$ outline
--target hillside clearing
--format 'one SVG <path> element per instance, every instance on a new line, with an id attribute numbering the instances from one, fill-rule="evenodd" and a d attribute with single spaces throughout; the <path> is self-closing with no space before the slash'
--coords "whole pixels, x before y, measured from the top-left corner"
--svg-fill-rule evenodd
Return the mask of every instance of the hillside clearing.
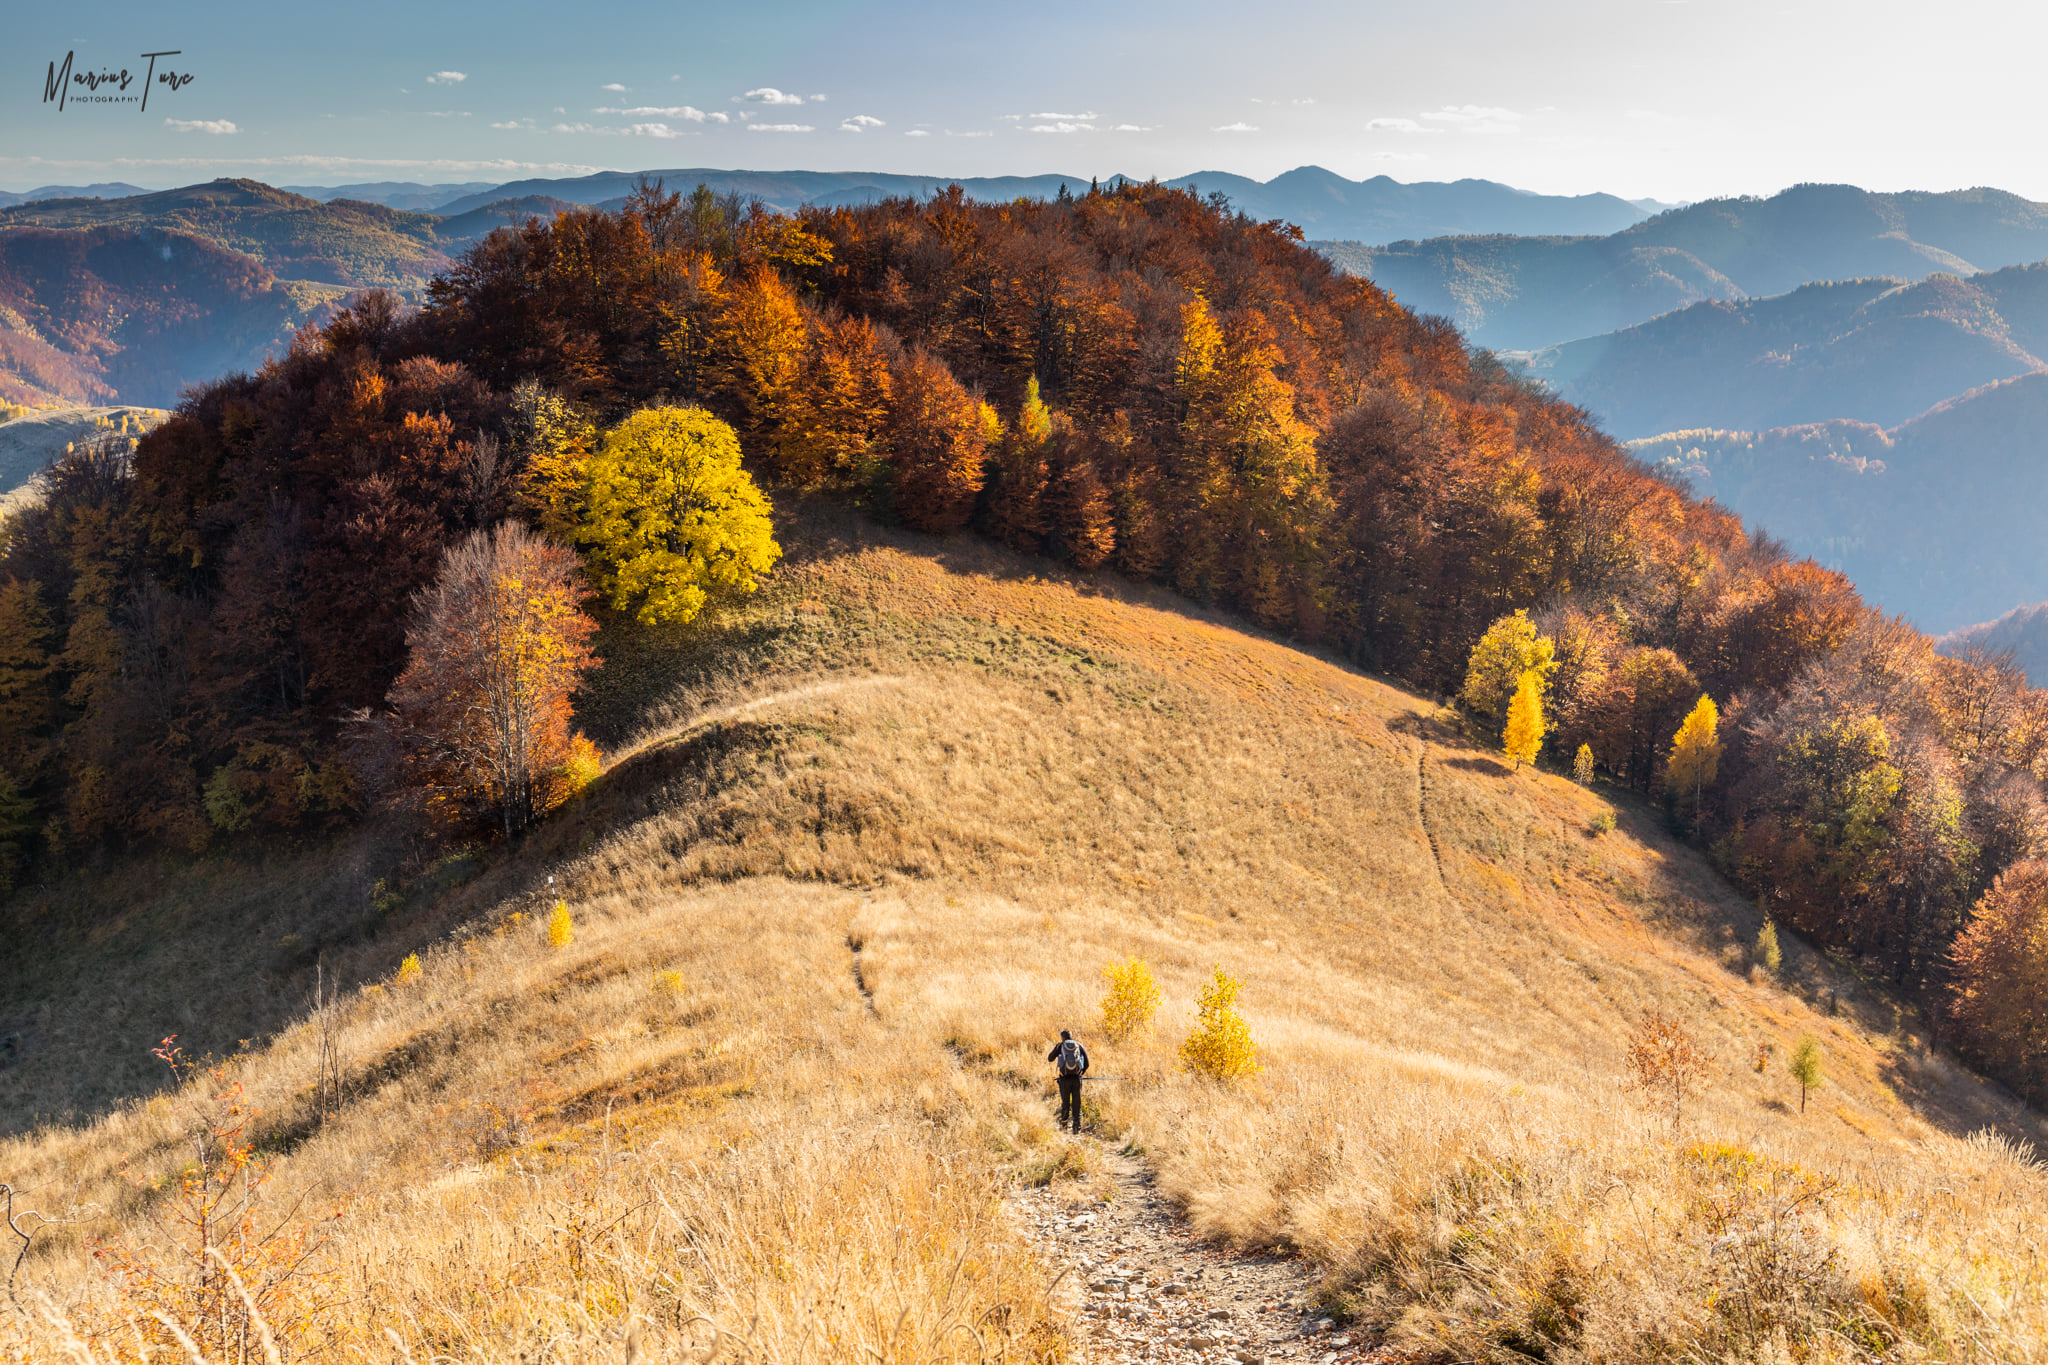
<path id="1" fill-rule="evenodd" d="M 759 599 L 705 627 L 614 635 L 581 713 L 615 758 L 604 780 L 514 848 L 475 855 L 467 881 L 426 871 L 390 885 L 368 838 L 278 861 L 116 869 L 15 899 L 9 917 L 55 946 L 41 961 L 0 963 L 0 995 L 32 1025 L 0 1080 L 0 1109 L 53 1120 L 0 1142 L 0 1176 L 61 1225 L 38 1234 L 22 1276 L 84 1332 L 137 1307 L 89 1256 L 95 1241 L 166 1273 L 174 1312 L 196 1302 L 168 1216 L 206 1084 L 150 1095 L 148 1045 L 169 1032 L 224 1055 L 255 1030 L 224 1072 L 256 1109 L 249 1135 L 275 1158 L 263 1208 L 326 1241 L 296 1275 L 255 1257 L 295 1358 L 399 1358 L 489 1360 L 683 1358 L 715 1329 L 729 1355 L 768 1360 L 1057 1358 L 1074 1340 L 1050 1293 L 1057 1272 L 1002 1212 L 1015 1179 L 1050 1181 L 1065 1197 L 1114 1201 L 1118 1182 L 1054 1137 L 1044 1050 L 1062 1025 L 1089 1039 L 1111 1088 L 1096 1119 L 1150 1162 L 1160 1193 L 1215 1245 L 1305 1256 L 1328 1309 L 1417 1359 L 1757 1357 L 1783 1332 L 1811 1359 L 1860 1360 L 1893 1339 L 1960 1361 L 2043 1358 L 2040 1168 L 1982 1128 L 2033 1137 L 2036 1119 L 1932 1050 L 1914 1018 L 1790 939 L 1778 980 L 1749 969 L 1756 915 L 1644 809 L 1538 771 L 1511 775 L 1423 699 L 1145 588 L 1061 575 L 989 547 L 881 531 L 841 512 L 803 509 L 785 530 L 790 559 Z M 1237 976 L 1265 1070 L 1235 1092 L 1194 1080 L 1172 1061 L 1198 985 L 1218 963 Z M 1713 1065 L 1682 1126 L 1619 1088 L 1630 1031 L 1653 1009 L 1682 1021 Z M 1136 953 L 1166 990 L 1157 1037 L 1116 1047 L 1093 1039 L 1101 964 Z M 1781 1060 L 1801 1033 L 1821 1038 L 1830 1077 L 1802 1117 Z M 1814 1253 L 1765 1284 L 1715 1248 Z M 316 950 L 350 988 L 317 1017 L 302 1011 Z M 546 877 L 573 910 L 574 940 L 556 949 L 544 934 Z M 81 906 L 133 895 L 132 916 L 85 935 Z M 38 1325 L 15 1352 L 53 1358 L 63 1343 Z"/>

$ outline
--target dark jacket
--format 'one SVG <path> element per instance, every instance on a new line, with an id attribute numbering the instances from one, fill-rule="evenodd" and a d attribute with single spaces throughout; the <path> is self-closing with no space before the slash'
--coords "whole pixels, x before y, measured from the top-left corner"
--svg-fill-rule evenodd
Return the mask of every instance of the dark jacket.
<path id="1" fill-rule="evenodd" d="M 1085 1073 L 1089 1065 L 1089 1059 L 1085 1046 L 1080 1044 L 1075 1040 L 1080 1051 L 1081 1073 Z M 1055 1044 L 1048 1054 L 1047 1061 L 1057 1063 L 1060 1051 L 1060 1044 Z"/>

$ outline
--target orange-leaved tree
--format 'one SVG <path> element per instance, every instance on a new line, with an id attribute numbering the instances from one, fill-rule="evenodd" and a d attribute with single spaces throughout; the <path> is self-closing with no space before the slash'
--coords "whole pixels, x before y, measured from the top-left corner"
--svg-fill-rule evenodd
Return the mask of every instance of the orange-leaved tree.
<path id="1" fill-rule="evenodd" d="M 958 531 L 967 524 L 984 479 L 984 457 L 1002 429 L 993 409 L 970 394 L 940 360 L 917 348 L 908 350 L 892 372 L 894 399 L 888 424 L 890 492 L 895 513 L 913 529 L 943 533 Z"/>
<path id="2" fill-rule="evenodd" d="M 1972 1052 L 2038 1095 L 2043 1068 L 2039 1059 L 2048 1054 L 2048 955 L 2048 862 L 2021 861 L 2003 874 L 1978 903 L 1951 953 L 1954 971 L 1952 1014 Z"/>
<path id="3" fill-rule="evenodd" d="M 447 550 L 435 581 L 416 595 L 407 640 L 409 662 L 389 694 L 409 775 L 441 813 L 458 819 L 492 813 L 510 837 L 568 794 L 574 773 L 588 773 L 595 753 L 589 741 L 572 732 L 569 697 L 583 674 L 597 662 L 588 645 L 595 625 L 580 607 L 586 593 L 574 553 L 512 522 L 475 534 Z"/>

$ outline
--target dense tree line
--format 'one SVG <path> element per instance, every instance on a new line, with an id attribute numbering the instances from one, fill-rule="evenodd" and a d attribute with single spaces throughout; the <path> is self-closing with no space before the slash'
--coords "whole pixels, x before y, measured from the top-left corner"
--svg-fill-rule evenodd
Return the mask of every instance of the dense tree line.
<path id="1" fill-rule="evenodd" d="M 1125 184 L 1064 200 L 981 205 L 957 193 L 783 216 L 725 198 L 644 190 L 616 212 L 580 210 L 493 234 L 436 283 L 417 313 L 371 294 L 262 370 L 196 390 L 126 463 L 80 456 L 57 471 L 47 503 L 10 525 L 0 572 L 0 838 L 58 858 L 117 837 L 199 848 L 230 822 L 285 828 L 344 818 L 367 799 L 344 755 L 342 716 L 384 704 L 407 662 L 404 608 L 454 545 L 511 517 L 566 542 L 621 504 L 602 429 L 652 405 L 700 405 L 736 429 L 747 466 L 772 486 L 837 494 L 922 531 L 973 530 L 1077 566 L 1157 580 L 1442 695 L 1460 689 L 1476 643 L 1506 617 L 1542 646 L 1547 754 L 1565 762 L 1583 746 L 1614 781 L 1661 794 L 1674 731 L 1704 695 L 1716 699 L 1729 746 L 1713 775 L 1691 767 L 1676 812 L 1781 922 L 1879 965 L 1908 989 L 1946 991 L 1972 908 L 2000 874 L 2042 852 L 2043 704 L 2010 667 L 1937 657 L 1924 637 L 1869 610 L 1842 576 L 1797 559 L 1618 449 L 1583 413 L 1524 383 L 1442 321 L 1411 314 L 1366 280 L 1339 275 L 1283 224 L 1255 222 L 1187 192 Z M 1504 675 L 1491 724 L 1498 727 L 1525 662 Z M 626 562 L 592 559 L 599 580 L 617 586 Z"/>

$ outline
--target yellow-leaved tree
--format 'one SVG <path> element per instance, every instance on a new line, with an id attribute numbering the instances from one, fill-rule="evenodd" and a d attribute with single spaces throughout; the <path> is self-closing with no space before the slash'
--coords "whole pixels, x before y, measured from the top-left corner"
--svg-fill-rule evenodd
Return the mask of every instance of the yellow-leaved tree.
<path id="1" fill-rule="evenodd" d="M 1246 1020 L 1233 1008 L 1243 982 L 1215 967 L 1212 980 L 1198 995 L 1196 1026 L 1181 1045 L 1181 1060 L 1189 1071 L 1226 1084 L 1258 1072 L 1257 1049 Z"/>
<path id="2" fill-rule="evenodd" d="M 1515 770 L 1525 763 L 1533 764 L 1540 750 L 1546 727 L 1542 711 L 1538 673 L 1533 668 L 1521 676 L 1508 707 L 1508 714 L 1503 736 L 1503 749 Z"/>
<path id="3" fill-rule="evenodd" d="M 1539 702 L 1548 688 L 1552 673 L 1557 669 L 1554 642 L 1548 637 L 1540 636 L 1523 609 L 1497 619 L 1471 651 L 1461 697 L 1468 712 L 1497 733 L 1506 725 L 1508 706 L 1525 676 L 1533 674 Z"/>
<path id="4" fill-rule="evenodd" d="M 1101 1000 L 1103 1034 L 1112 1042 L 1122 1042 L 1149 1031 L 1162 998 L 1162 994 L 1148 964 L 1134 955 L 1123 962 L 1110 962 L 1101 971 L 1109 986 Z"/>
<path id="5" fill-rule="evenodd" d="M 1718 737 L 1718 709 L 1709 696 L 1703 694 L 1684 720 L 1674 736 L 1667 771 L 1667 780 L 1671 790 L 1680 794 L 1690 789 L 1695 799 L 1695 821 L 1699 818 L 1703 787 L 1716 776 L 1723 745 Z"/>
<path id="6" fill-rule="evenodd" d="M 742 467 L 739 442 L 731 427 L 699 408 L 661 407 L 637 412 L 606 432 L 598 451 L 588 460 L 583 519 L 575 538 L 588 548 L 592 576 L 615 610 L 633 609 L 641 623 L 685 622 L 697 616 L 713 592 L 751 593 L 782 553 L 773 538 L 769 502 Z"/>

